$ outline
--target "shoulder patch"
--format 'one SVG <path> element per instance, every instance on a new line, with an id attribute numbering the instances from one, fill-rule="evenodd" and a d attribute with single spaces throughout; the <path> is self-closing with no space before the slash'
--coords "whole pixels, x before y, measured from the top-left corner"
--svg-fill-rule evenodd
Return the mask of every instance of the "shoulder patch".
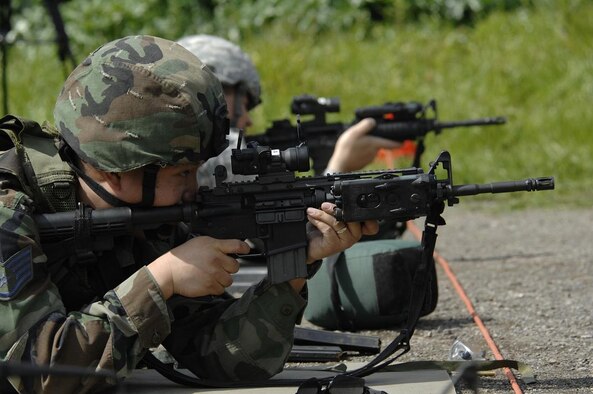
<path id="1" fill-rule="evenodd" d="M 30 282 L 33 277 L 32 246 L 28 246 L 13 255 L 5 261 L 0 261 L 0 300 L 9 300 L 17 296 L 20 291 Z"/>

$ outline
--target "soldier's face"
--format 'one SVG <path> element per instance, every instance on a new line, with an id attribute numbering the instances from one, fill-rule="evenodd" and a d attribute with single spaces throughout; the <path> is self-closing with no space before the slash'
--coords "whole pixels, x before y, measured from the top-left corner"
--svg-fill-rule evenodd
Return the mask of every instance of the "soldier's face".
<path id="1" fill-rule="evenodd" d="M 199 165 L 191 164 L 183 164 L 181 165 L 169 166 L 158 169 L 155 188 L 154 206 L 169 206 L 178 204 L 184 202 L 194 201 L 197 190 L 196 173 Z M 131 204 L 142 201 L 142 193 L 143 171 L 138 170 L 119 174 L 121 186 L 115 190 L 117 197 Z"/>
<path id="2" fill-rule="evenodd" d="M 170 166 L 160 169 L 157 174 L 154 206 L 166 206 L 173 205 L 184 202 L 194 201 L 197 190 L 196 173 L 199 166 L 192 164 L 182 164 L 184 165 Z"/>
<path id="3" fill-rule="evenodd" d="M 235 110 L 236 104 L 236 90 L 232 87 L 224 87 L 225 100 L 227 104 L 227 108 L 231 122 L 235 128 L 236 127 L 245 130 L 253 124 L 248 109 L 248 99 L 247 95 L 242 95 L 240 103 L 241 107 L 239 116 L 236 115 Z"/>

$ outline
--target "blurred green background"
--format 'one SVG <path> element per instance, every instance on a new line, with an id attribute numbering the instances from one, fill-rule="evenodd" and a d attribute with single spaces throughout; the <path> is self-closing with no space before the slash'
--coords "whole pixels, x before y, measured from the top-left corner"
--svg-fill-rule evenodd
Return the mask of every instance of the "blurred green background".
<path id="1" fill-rule="evenodd" d="M 143 0 L 68 0 L 59 4 L 74 57 L 77 63 L 100 44 L 125 35 L 152 34 L 175 40 L 185 35 L 203 33 L 217 34 L 238 43 L 251 55 L 262 76 L 263 104 L 255 110 L 253 132 L 262 131 L 275 119 L 290 117 L 289 105 L 293 96 L 304 93 L 341 98 L 341 113 L 329 116 L 330 121 L 351 122 L 356 107 L 382 104 L 389 101 L 427 101 L 433 98 L 439 103 L 439 119 L 444 121 L 499 115 L 507 117 L 507 125 L 484 128 L 453 129 L 426 138 L 427 150 L 423 156 L 423 168 L 443 149 L 452 152 L 455 183 L 471 183 L 518 179 L 534 176 L 556 176 L 556 191 L 496 196 L 495 200 L 506 207 L 526 207 L 591 206 L 593 183 L 593 112 L 589 108 L 593 91 L 593 1 L 513 0 L 304 0 L 297 2 L 290 0 Z M 9 20 L 4 8 L 2 29 L 8 53 L 7 79 L 9 112 L 37 120 L 52 119 L 51 111 L 62 82 L 73 67 L 59 61 L 54 26 L 42 0 L 13 1 Z"/>

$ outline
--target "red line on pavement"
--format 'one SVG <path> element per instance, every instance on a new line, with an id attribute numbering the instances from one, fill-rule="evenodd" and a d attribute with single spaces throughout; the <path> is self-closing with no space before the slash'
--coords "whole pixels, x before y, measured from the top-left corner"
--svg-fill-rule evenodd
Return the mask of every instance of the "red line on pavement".
<path id="1" fill-rule="evenodd" d="M 459 296 L 466 307 L 489 347 L 497 360 L 502 360 L 504 359 L 490 333 L 475 309 L 467 294 L 446 260 L 435 251 L 434 254 L 435 261 L 441 266 Z M 520 394 L 524 394 L 518 383 L 513 371 L 509 368 L 505 366 L 504 371 L 515 393 Z M 407 221 L 407 228 L 417 240 L 421 240 L 422 236 L 421 230 L 417 227 L 413 221 Z"/>

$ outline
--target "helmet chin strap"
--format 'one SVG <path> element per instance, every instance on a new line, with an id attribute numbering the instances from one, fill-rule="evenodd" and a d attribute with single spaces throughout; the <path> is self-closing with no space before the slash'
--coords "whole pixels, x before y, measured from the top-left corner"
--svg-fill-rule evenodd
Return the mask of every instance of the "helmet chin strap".
<path id="1" fill-rule="evenodd" d="M 247 94 L 247 90 L 243 83 L 240 83 L 234 86 L 234 102 L 232 118 L 230 120 L 230 127 L 237 127 L 238 121 L 243 114 L 243 104 L 244 98 Z"/>
<path id="2" fill-rule="evenodd" d="M 143 207 L 151 207 L 154 205 L 154 201 L 156 188 L 156 183 L 157 173 L 160 168 L 158 165 L 150 164 L 143 167 L 144 171 L 143 172 L 142 199 L 142 202 L 139 204 Z"/>
<path id="3" fill-rule="evenodd" d="M 156 184 L 156 176 L 160 166 L 152 164 L 143 167 L 142 201 L 139 203 L 129 203 L 122 200 L 110 193 L 89 176 L 76 164 L 75 155 L 67 144 L 62 141 L 59 150 L 60 155 L 64 161 L 66 161 L 70 167 L 78 176 L 84 180 L 91 190 L 103 200 L 113 207 L 121 207 L 125 206 L 132 207 L 152 207 L 154 203 Z"/>

